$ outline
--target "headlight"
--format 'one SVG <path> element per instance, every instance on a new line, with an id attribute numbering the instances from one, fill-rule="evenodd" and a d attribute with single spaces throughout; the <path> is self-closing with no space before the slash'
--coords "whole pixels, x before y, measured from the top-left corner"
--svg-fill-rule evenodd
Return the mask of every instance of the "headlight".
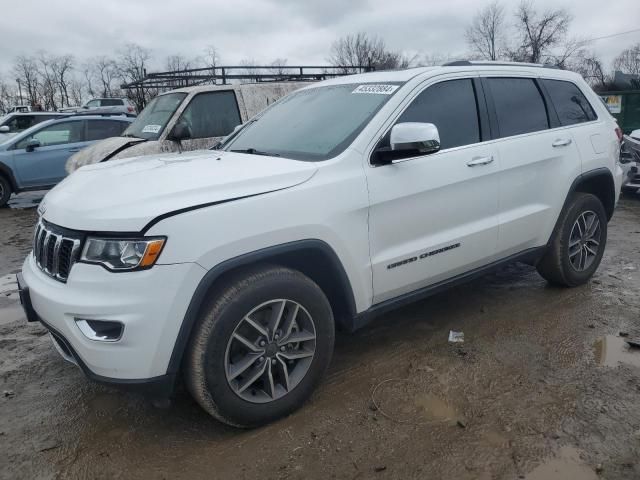
<path id="1" fill-rule="evenodd" d="M 86 241 L 81 257 L 81 261 L 102 265 L 110 270 L 121 271 L 150 268 L 154 265 L 165 243 L 166 238 L 122 239 L 88 237 Z"/>

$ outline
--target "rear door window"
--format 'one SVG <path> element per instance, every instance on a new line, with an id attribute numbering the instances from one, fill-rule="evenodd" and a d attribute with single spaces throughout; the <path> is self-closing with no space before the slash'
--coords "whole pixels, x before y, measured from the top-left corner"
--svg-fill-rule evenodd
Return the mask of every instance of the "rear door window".
<path id="1" fill-rule="evenodd" d="M 120 136 L 123 130 L 129 125 L 125 122 L 113 120 L 87 120 L 87 141 L 93 141 L 113 137 Z"/>
<path id="2" fill-rule="evenodd" d="M 418 95 L 400 117 L 397 123 L 412 122 L 432 123 L 438 128 L 441 144 L 441 149 L 451 148 L 480 142 L 480 133 L 478 112 L 472 79 L 461 79 L 441 82 L 429 87 Z"/>
<path id="3" fill-rule="evenodd" d="M 488 78 L 487 81 L 494 104 L 501 137 L 505 137 L 529 133 L 549 129 L 549 122 L 545 104 L 542 95 L 533 79 L 525 78 Z"/>
<path id="4" fill-rule="evenodd" d="M 223 137 L 231 133 L 235 127 L 241 123 L 241 119 L 234 91 L 220 91 L 214 92 L 200 93 L 193 98 L 182 114 L 179 122 L 186 122 L 190 128 L 191 134 L 191 138 Z"/>
<path id="5" fill-rule="evenodd" d="M 566 126 L 595 120 L 597 117 L 592 107 L 584 95 L 576 85 L 570 82 L 557 80 L 545 80 L 542 81 L 553 103 L 561 125 Z"/>
<path id="6" fill-rule="evenodd" d="M 11 133 L 19 132 L 27 129 L 36 124 L 35 117 L 34 115 L 18 115 L 13 118 L 7 123 L 5 125 L 9 126 Z"/>

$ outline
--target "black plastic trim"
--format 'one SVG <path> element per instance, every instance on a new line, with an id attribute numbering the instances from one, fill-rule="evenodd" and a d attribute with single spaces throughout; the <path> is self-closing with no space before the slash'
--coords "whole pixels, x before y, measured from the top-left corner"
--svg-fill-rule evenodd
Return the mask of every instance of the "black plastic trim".
<path id="1" fill-rule="evenodd" d="M 307 239 L 266 248 L 227 260 L 217 265 L 207 272 L 197 287 L 193 295 L 184 318 L 174 345 L 167 372 L 169 374 L 176 374 L 180 371 L 183 355 L 195 324 L 209 292 L 215 281 L 225 273 L 236 268 L 262 262 L 267 262 L 272 258 L 284 254 L 289 254 L 311 249 L 320 250 L 327 255 L 331 262 L 333 267 L 339 274 L 340 287 L 346 292 L 350 319 L 355 317 L 357 313 L 352 288 L 343 266 L 334 250 L 326 242 L 316 239 Z M 350 330 L 351 325 L 345 326 Z"/>
<path id="2" fill-rule="evenodd" d="M 511 263 L 518 261 L 529 263 L 534 262 L 541 258 L 548 247 L 542 246 L 529 249 L 519 253 L 478 268 L 469 271 L 446 280 L 437 283 L 374 305 L 367 310 L 357 315 L 353 321 L 353 330 L 356 330 L 366 325 L 379 316 L 387 312 L 428 297 L 452 287 L 469 281 L 484 275 Z"/>
<path id="3" fill-rule="evenodd" d="M 478 112 L 479 121 L 481 138 L 480 137 L 480 142 L 492 140 L 491 123 L 489 119 L 489 115 L 486 97 L 484 93 L 484 88 L 480 78 L 474 77 L 472 79 L 476 100 L 476 104 Z"/>

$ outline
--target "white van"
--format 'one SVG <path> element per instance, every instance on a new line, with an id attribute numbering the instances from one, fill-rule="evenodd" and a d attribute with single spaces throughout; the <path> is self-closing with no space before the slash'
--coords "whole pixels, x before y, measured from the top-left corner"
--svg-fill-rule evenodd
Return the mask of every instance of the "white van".
<path id="1" fill-rule="evenodd" d="M 69 174 L 82 166 L 114 159 L 170 152 L 187 151 L 209 148 L 233 131 L 235 127 L 243 123 L 286 94 L 308 85 L 310 82 L 265 82 L 265 83 L 230 85 L 212 85 L 177 89 L 159 95 L 150 101 L 127 130 L 121 136 L 106 139 L 70 157 L 67 164 Z"/>

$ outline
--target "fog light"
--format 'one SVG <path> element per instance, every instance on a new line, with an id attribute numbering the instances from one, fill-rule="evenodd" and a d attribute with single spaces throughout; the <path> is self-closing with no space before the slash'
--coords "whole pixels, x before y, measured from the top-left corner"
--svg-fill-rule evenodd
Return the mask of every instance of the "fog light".
<path id="1" fill-rule="evenodd" d="M 121 322 L 100 320 L 92 320 L 75 318 L 75 322 L 82 333 L 89 339 L 94 341 L 111 342 L 115 342 L 121 339 L 124 330 L 124 326 Z"/>

